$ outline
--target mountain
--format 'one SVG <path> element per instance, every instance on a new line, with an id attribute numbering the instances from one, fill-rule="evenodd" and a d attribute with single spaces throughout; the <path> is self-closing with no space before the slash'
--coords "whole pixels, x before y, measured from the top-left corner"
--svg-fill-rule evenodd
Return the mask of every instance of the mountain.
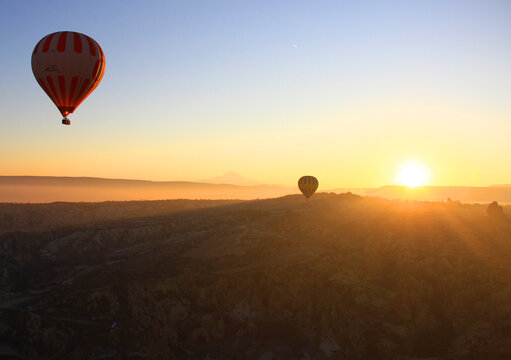
<path id="1" fill-rule="evenodd" d="M 258 181 L 246 178 L 237 173 L 233 171 L 226 172 L 224 175 L 208 179 L 201 180 L 199 181 L 203 183 L 218 184 L 227 184 L 243 186 L 253 186 L 262 185 L 262 183 Z"/>
<path id="2" fill-rule="evenodd" d="M 275 185 L 269 185 L 261 184 L 254 180 L 247 179 L 232 171 L 222 176 L 200 182 L 178 181 L 157 181 L 79 177 L 15 176 L 0 176 L 0 202 L 24 202 L 31 203 L 66 202 L 86 202 L 175 199 L 208 199 L 212 200 L 229 199 L 249 200 L 254 199 L 270 198 L 299 193 L 298 188 Z M 472 187 L 468 186 L 428 186 L 413 188 L 402 186 L 384 186 L 377 188 L 347 188 L 327 189 L 319 188 L 318 192 L 325 192 L 342 193 L 349 192 L 359 195 L 392 199 L 430 201 L 444 201 L 449 199 L 469 203 L 490 203 L 494 201 L 505 204 L 511 204 L 511 186 Z"/>
<path id="3" fill-rule="evenodd" d="M 228 184 L 218 184 L 182 181 L 159 181 L 112 179 L 85 177 L 49 177 L 27 176 L 0 176 L 0 202 L 22 202 L 37 203 L 61 201 L 73 202 L 145 200 L 176 199 L 245 199 L 267 198 L 281 196 L 294 192 L 288 188 L 276 185 L 243 186 Z"/>

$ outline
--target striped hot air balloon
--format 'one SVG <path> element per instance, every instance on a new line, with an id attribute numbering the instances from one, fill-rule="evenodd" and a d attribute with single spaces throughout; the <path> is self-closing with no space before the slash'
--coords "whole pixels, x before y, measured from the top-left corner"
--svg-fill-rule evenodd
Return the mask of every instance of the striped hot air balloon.
<path id="1" fill-rule="evenodd" d="M 105 68 L 105 57 L 103 51 L 96 41 L 84 34 L 68 31 L 63 31 L 47 35 L 36 44 L 32 56 L 32 70 L 38 83 L 55 104 L 64 118 L 62 123 L 70 126 L 70 122 L 67 118 L 92 92 L 99 84 L 104 74 Z"/>
<path id="2" fill-rule="evenodd" d="M 298 186 L 300 190 L 306 198 L 308 203 L 308 199 L 314 194 L 317 189 L 319 185 L 319 183 L 317 179 L 313 176 L 302 176 L 298 181 Z"/>

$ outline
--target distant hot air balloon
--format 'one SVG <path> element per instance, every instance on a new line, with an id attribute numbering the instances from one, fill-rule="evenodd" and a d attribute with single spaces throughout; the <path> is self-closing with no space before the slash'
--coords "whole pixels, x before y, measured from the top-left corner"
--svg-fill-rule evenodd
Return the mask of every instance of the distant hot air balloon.
<path id="1" fill-rule="evenodd" d="M 99 84 L 104 74 L 105 68 L 105 57 L 101 48 L 95 40 L 83 34 L 69 31 L 63 31 L 50 34 L 41 39 L 35 47 L 32 56 L 32 69 L 35 77 L 41 87 L 55 104 L 64 118 L 61 122 L 66 125 L 71 125 L 67 118 L 92 92 Z"/>
<path id="2" fill-rule="evenodd" d="M 307 203 L 310 197 L 314 194 L 318 187 L 319 183 L 317 179 L 313 176 L 302 176 L 298 181 L 298 186 L 300 190 L 307 199 Z"/>

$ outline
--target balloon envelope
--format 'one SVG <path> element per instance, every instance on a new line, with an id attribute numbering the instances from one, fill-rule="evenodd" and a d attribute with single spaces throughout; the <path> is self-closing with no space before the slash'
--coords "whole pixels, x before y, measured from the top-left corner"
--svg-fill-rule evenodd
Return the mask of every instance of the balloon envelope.
<path id="1" fill-rule="evenodd" d="M 35 47 L 32 56 L 32 70 L 38 83 L 54 103 L 64 117 L 73 112 L 90 94 L 99 84 L 104 74 L 105 68 L 105 57 L 103 51 L 97 42 L 85 35 L 76 32 L 64 31 L 50 34 L 41 39 Z"/>
<path id="2" fill-rule="evenodd" d="M 302 176 L 298 181 L 298 186 L 300 190 L 307 199 L 311 197 L 315 192 L 318 188 L 319 184 L 318 180 L 313 176 Z"/>

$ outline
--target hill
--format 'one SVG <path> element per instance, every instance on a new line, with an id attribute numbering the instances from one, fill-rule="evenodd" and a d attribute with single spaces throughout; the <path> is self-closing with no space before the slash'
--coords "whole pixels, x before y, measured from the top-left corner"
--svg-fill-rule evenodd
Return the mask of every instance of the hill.
<path id="1" fill-rule="evenodd" d="M 216 184 L 180 181 L 170 181 L 164 182 L 140 180 L 112 179 L 84 177 L 50 177 L 28 176 L 0 176 L 0 202 L 24 202 L 35 203 L 60 201 L 75 202 L 81 202 L 143 200 L 178 199 L 182 198 L 195 199 L 252 199 L 282 196 L 291 192 L 289 188 L 273 185 L 242 186 L 229 184 Z"/>
<path id="2" fill-rule="evenodd" d="M 230 171 L 221 176 L 208 179 L 201 180 L 200 182 L 204 183 L 221 184 L 227 184 L 243 186 L 253 186 L 262 185 L 262 183 L 258 181 L 246 178 L 233 171 Z"/>
<path id="3" fill-rule="evenodd" d="M 171 181 L 157 181 L 79 177 L 2 176 L 0 176 L 0 202 L 21 202 L 32 203 L 65 202 L 89 202 L 176 199 L 208 199 L 212 200 L 229 199 L 247 200 L 280 197 L 289 194 L 299 193 L 298 188 L 275 185 L 256 185 L 256 181 L 244 178 L 234 172 L 230 172 L 221 177 L 203 180 L 205 182 Z M 393 199 L 429 201 L 442 201 L 450 199 L 470 203 L 488 203 L 495 201 L 506 204 L 511 204 L 511 187 L 503 185 L 486 187 L 445 186 L 428 186 L 413 188 L 409 188 L 402 186 L 385 186 L 378 188 L 342 188 L 327 190 L 320 188 L 319 192 L 323 191 L 338 193 L 350 192 L 358 194 Z M 237 184 L 227 183 L 229 181 Z"/>
<path id="4" fill-rule="evenodd" d="M 339 193 L 350 191 L 357 194 L 379 197 L 389 199 L 413 200 L 426 201 L 445 201 L 449 199 L 459 201 L 466 203 L 488 203 L 494 201 L 499 201 L 500 203 L 511 204 L 511 187 L 503 185 L 499 186 L 480 187 L 462 186 L 425 186 L 413 188 L 402 186 L 383 186 L 378 188 L 336 189 L 328 190 L 332 192 Z"/>
<path id="5" fill-rule="evenodd" d="M 195 201 L 80 204 L 13 205 L 2 213 L 11 214 L 22 208 L 20 219 L 34 225 L 27 231 L 5 229 L 0 238 L 1 283 L 0 294 L 0 357 L 21 359 L 52 358 L 79 359 L 367 359 L 499 359 L 511 358 L 511 230 L 508 207 L 472 205 L 449 202 L 394 201 L 346 194 L 317 194 L 307 206 L 297 194 L 275 199 L 229 203 L 202 202 L 191 208 Z M 45 215 L 40 207 L 62 206 L 85 221 L 38 226 Z M 89 214 L 103 214 L 106 205 L 112 205 L 115 213 L 131 213 L 139 217 L 94 217 Z"/>

